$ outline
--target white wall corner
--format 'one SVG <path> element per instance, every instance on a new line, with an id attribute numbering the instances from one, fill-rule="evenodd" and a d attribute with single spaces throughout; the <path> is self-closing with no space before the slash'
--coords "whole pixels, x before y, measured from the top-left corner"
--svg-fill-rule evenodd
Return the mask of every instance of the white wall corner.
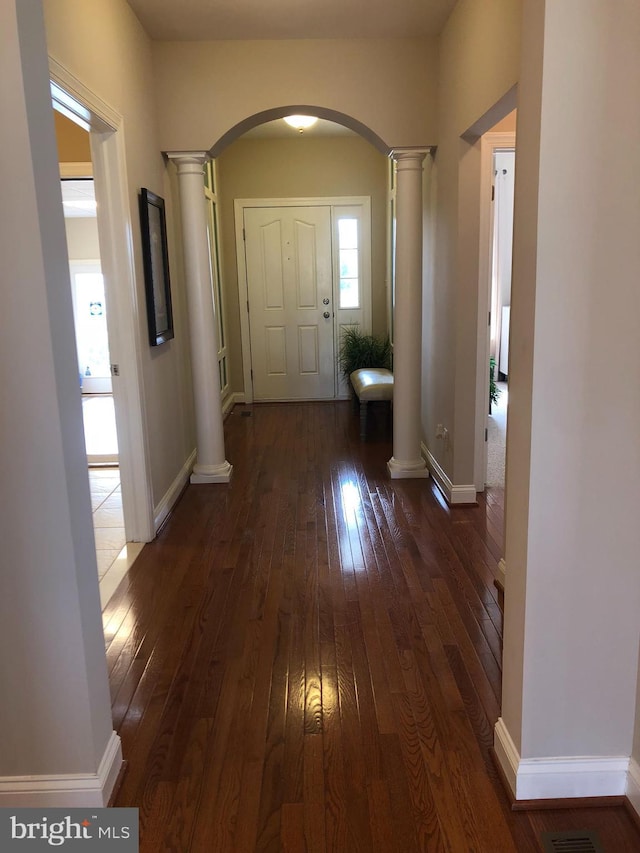
<path id="1" fill-rule="evenodd" d="M 96 773 L 92 774 L 8 777 L 0 778 L 0 808 L 20 808 L 24 807 L 45 808 L 106 807 L 109 802 L 122 767 L 123 761 L 120 737 L 113 731 Z"/>
<path id="2" fill-rule="evenodd" d="M 517 778 L 518 768 L 520 761 L 519 754 L 501 716 L 497 721 L 494 728 L 494 752 L 505 779 L 510 789 L 512 796 L 516 798 Z"/>
<path id="3" fill-rule="evenodd" d="M 627 785 L 626 794 L 629 804 L 639 819 L 640 817 L 640 766 L 636 760 L 632 758 L 629 763 L 629 769 L 627 777 Z"/>
<path id="4" fill-rule="evenodd" d="M 506 563 L 504 558 L 501 558 L 498 563 L 496 579 L 503 589 L 505 588 L 506 572 Z"/>
<path id="5" fill-rule="evenodd" d="M 188 482 L 196 460 L 197 450 L 194 449 L 184 464 L 182 468 L 165 494 L 159 503 L 154 509 L 154 527 L 156 534 L 164 523 L 183 490 Z"/>
<path id="6" fill-rule="evenodd" d="M 630 760 L 624 756 L 603 757 L 599 756 L 560 757 L 521 759 L 502 718 L 498 719 L 494 731 L 494 750 L 500 766 L 516 801 L 598 797 L 624 796 L 627 791 L 627 782 Z"/>
<path id="7" fill-rule="evenodd" d="M 421 444 L 421 453 L 426 462 L 432 476 L 447 501 L 450 505 L 463 504 L 473 504 L 477 503 L 477 496 L 474 484 L 468 485 L 454 485 L 442 467 L 423 442 Z"/>

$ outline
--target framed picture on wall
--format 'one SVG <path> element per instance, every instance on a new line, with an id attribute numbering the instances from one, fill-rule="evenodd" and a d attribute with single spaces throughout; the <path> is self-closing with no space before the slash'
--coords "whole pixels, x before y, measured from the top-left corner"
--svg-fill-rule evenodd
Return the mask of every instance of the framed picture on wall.
<path id="1" fill-rule="evenodd" d="M 168 259 L 164 200 L 147 189 L 143 187 L 140 192 L 140 212 L 146 299 L 150 346 L 158 346 L 174 338 Z"/>

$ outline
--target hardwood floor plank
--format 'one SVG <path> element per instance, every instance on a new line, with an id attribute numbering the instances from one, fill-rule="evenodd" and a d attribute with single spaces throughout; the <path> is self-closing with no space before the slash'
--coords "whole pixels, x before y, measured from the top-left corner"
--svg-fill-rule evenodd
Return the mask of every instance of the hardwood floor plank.
<path id="1" fill-rule="evenodd" d="M 281 830 L 280 841 L 282 853 L 299 853 L 308 849 L 305 840 L 305 817 L 304 806 L 300 803 L 284 803 L 282 809 Z"/>
<path id="2" fill-rule="evenodd" d="M 311 853 L 324 853 L 326 848 L 325 825 L 325 789 L 322 738 L 321 734 L 304 734 L 304 786 L 303 803 L 305 849 Z"/>
<path id="3" fill-rule="evenodd" d="M 426 768 L 423 760 L 419 737 L 408 697 L 403 694 L 394 694 L 393 701 L 398 721 L 399 739 L 405 770 L 412 810 L 413 821 L 418 841 L 418 850 L 443 851 L 453 849 L 444 841 L 438 813 L 428 781 Z"/>
<path id="4" fill-rule="evenodd" d="M 513 813 L 490 756 L 494 724 L 500 710 L 502 618 L 492 580 L 502 551 L 504 493 L 488 488 L 475 507 L 449 508 L 431 480 L 390 481 L 386 465 L 391 452 L 385 423 L 375 424 L 363 443 L 349 402 L 256 404 L 236 407 L 225 423 L 226 452 L 235 469 L 230 485 L 188 486 L 156 541 L 146 546 L 103 614 L 113 716 L 129 766 L 115 804 L 140 808 L 142 853 L 253 853 L 257 851 L 400 853 L 443 850 L 452 853 L 535 853 L 542 830 L 572 827 L 581 818 L 600 832 L 606 850 L 640 850 L 640 834 L 620 808 Z"/>

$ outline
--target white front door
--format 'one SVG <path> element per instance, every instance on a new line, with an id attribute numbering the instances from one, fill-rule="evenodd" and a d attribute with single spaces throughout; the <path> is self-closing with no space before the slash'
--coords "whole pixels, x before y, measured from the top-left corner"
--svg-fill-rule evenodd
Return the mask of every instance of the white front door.
<path id="1" fill-rule="evenodd" d="M 103 277 L 99 261 L 70 261 L 70 269 L 80 384 L 83 394 L 112 393 L 112 385 L 106 313 L 105 293 Z"/>
<path id="2" fill-rule="evenodd" d="M 335 396 L 334 316 L 332 276 L 331 229 L 331 206 L 244 208 L 244 222 L 251 354 L 254 399 L 263 400 L 331 399 Z"/>

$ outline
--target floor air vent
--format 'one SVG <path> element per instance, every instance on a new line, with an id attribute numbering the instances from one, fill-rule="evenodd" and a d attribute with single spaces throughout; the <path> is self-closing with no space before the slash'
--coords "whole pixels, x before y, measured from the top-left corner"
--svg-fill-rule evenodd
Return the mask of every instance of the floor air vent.
<path id="1" fill-rule="evenodd" d="M 545 853 L 605 853 L 605 852 L 595 832 L 584 830 L 575 830 L 577 831 L 554 832 L 546 832 L 542 834 L 541 839 Z"/>
<path id="2" fill-rule="evenodd" d="M 244 410 L 241 412 L 241 416 L 246 418 L 251 417 L 252 413 L 253 412 L 246 410 Z"/>

